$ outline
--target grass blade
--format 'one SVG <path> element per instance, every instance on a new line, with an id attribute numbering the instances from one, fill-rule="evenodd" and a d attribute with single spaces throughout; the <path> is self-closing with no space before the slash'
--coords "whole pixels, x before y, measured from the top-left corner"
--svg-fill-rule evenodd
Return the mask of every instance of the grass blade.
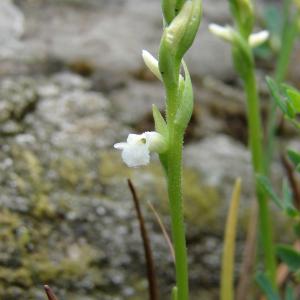
<path id="1" fill-rule="evenodd" d="M 240 199 L 241 185 L 241 179 L 238 178 L 235 183 L 234 189 L 232 195 L 231 202 L 226 224 L 225 233 L 224 249 L 223 254 L 222 263 L 221 286 L 221 300 L 234 300 L 234 262 L 235 250 L 236 228 L 238 215 L 238 211 Z"/>

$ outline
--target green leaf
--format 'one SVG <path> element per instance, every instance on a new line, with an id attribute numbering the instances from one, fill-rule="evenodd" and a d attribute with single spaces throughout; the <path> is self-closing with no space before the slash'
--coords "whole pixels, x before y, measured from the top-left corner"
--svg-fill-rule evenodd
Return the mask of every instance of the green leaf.
<path id="1" fill-rule="evenodd" d="M 294 294 L 293 290 L 291 286 L 287 286 L 285 292 L 285 300 L 295 300 Z"/>
<path id="2" fill-rule="evenodd" d="M 256 177 L 258 188 L 264 193 L 268 195 L 278 208 L 282 209 L 284 208 L 283 204 L 281 200 L 274 191 L 270 182 L 268 178 L 262 175 L 259 175 L 259 173 Z"/>
<path id="3" fill-rule="evenodd" d="M 167 125 L 159 110 L 156 105 L 153 104 L 152 107 L 153 116 L 155 125 L 155 130 L 166 138 L 168 138 L 168 130 Z"/>
<path id="4" fill-rule="evenodd" d="M 300 237 L 300 224 L 298 221 L 297 223 L 293 225 L 293 230 L 295 234 L 299 239 Z"/>
<path id="5" fill-rule="evenodd" d="M 277 83 L 270 77 L 266 77 L 266 81 L 271 94 L 276 103 L 281 110 L 284 114 L 288 115 L 288 109 L 286 103 L 282 100 L 282 96 L 280 92 L 280 89 Z"/>
<path id="6" fill-rule="evenodd" d="M 182 99 L 180 99 L 180 104 L 177 111 L 175 118 L 174 123 L 183 130 L 185 130 L 191 118 L 193 110 L 193 91 L 191 79 L 186 65 L 183 61 L 183 66 L 185 74 L 185 79 L 184 90 L 182 95 Z"/>
<path id="7" fill-rule="evenodd" d="M 290 270 L 295 272 L 300 270 L 300 252 L 297 251 L 290 246 L 286 245 L 279 245 L 276 250 L 277 254 L 283 262 L 287 265 Z"/>
<path id="8" fill-rule="evenodd" d="M 288 156 L 289 158 L 295 166 L 296 168 L 300 163 L 300 153 L 291 149 L 289 149 L 287 153 L 288 153 Z"/>
<path id="9" fill-rule="evenodd" d="M 297 113 L 300 113 L 300 95 L 299 91 L 298 91 L 294 88 L 290 86 L 286 86 L 285 84 L 285 91 L 288 97 Z"/>
<path id="10" fill-rule="evenodd" d="M 293 198 L 293 194 L 291 190 L 287 181 L 285 179 L 283 182 L 283 203 L 284 209 L 286 213 L 289 217 L 295 217 L 299 216 L 299 211 L 294 207 Z"/>
<path id="11" fill-rule="evenodd" d="M 280 300 L 280 298 L 276 291 L 274 290 L 270 281 L 265 274 L 261 273 L 258 273 L 255 278 L 257 283 L 260 287 L 266 296 L 268 300 Z"/>

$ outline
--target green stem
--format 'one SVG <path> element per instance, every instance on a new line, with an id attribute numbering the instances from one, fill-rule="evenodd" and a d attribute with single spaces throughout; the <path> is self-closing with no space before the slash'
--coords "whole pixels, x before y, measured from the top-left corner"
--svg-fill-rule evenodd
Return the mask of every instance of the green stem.
<path id="1" fill-rule="evenodd" d="M 259 100 L 256 83 L 254 68 L 249 70 L 245 79 L 245 87 L 247 99 L 247 108 L 249 132 L 249 141 L 252 157 L 252 163 L 255 175 L 258 173 L 265 174 L 263 150 L 262 145 L 262 127 L 260 113 Z M 256 191 L 259 208 L 259 219 L 260 233 L 262 237 L 262 244 L 264 252 L 265 266 L 269 277 L 274 287 L 276 286 L 276 263 L 273 245 L 272 229 L 268 206 L 268 200 L 264 194 L 260 193 L 256 184 Z"/>
<path id="2" fill-rule="evenodd" d="M 174 83 L 174 88 L 167 89 L 167 114 L 169 137 L 169 149 L 167 153 L 168 166 L 167 170 L 168 186 L 168 192 L 171 218 L 172 236 L 174 246 L 175 256 L 176 280 L 177 294 L 178 300 L 189 300 L 188 270 L 186 241 L 185 236 L 185 227 L 183 213 L 182 188 L 181 177 L 182 179 L 182 165 L 183 133 L 182 129 L 178 128 L 174 123 L 175 116 L 178 104 L 178 84 Z M 179 69 L 174 71 L 177 72 L 179 77 Z"/>
<path id="3" fill-rule="evenodd" d="M 168 189 L 171 218 L 172 234 L 175 253 L 176 277 L 176 284 L 178 291 L 178 300 L 188 300 L 189 298 L 188 276 L 187 253 L 185 235 L 185 228 L 183 214 L 182 191 L 181 183 L 182 163 L 182 146 L 183 136 L 177 132 L 173 126 L 170 128 L 168 162 Z"/>

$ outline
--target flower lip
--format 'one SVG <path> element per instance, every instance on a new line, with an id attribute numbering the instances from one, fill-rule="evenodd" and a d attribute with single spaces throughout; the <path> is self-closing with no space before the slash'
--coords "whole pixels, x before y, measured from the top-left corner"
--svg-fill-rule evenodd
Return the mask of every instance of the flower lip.
<path id="1" fill-rule="evenodd" d="M 156 132 L 146 132 L 142 134 L 129 134 L 126 143 L 124 142 L 114 144 L 114 148 L 122 151 L 122 158 L 125 163 L 130 167 L 135 167 L 145 165 L 149 163 L 150 159 L 150 152 L 156 152 L 160 153 L 166 151 L 166 144 L 165 140 L 162 135 Z"/>

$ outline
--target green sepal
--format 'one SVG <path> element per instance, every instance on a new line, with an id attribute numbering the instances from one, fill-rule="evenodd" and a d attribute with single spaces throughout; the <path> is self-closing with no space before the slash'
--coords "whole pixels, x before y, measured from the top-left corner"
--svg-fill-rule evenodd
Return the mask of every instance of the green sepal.
<path id="1" fill-rule="evenodd" d="M 191 118 L 193 110 L 193 91 L 191 79 L 186 65 L 183 61 L 184 74 L 185 72 L 184 88 L 183 93 L 181 99 L 179 99 L 179 106 L 175 116 L 174 122 L 176 126 L 177 126 L 183 130 L 185 130 Z"/>
<path id="2" fill-rule="evenodd" d="M 280 245 L 276 247 L 276 252 L 277 254 L 284 263 L 288 266 L 289 270 L 293 271 L 294 272 L 299 271 L 300 267 L 300 252 L 297 251 L 290 246 L 286 245 Z"/>
<path id="3" fill-rule="evenodd" d="M 166 25 L 170 24 L 174 18 L 175 16 L 175 9 L 176 1 L 174 0 L 162 0 L 161 4 L 162 8 L 162 10 L 165 22 L 166 22 Z"/>
<path id="4" fill-rule="evenodd" d="M 164 33 L 162 37 L 159 52 L 159 70 L 161 74 L 166 90 L 167 91 L 173 90 L 176 89 L 178 83 L 179 77 L 179 69 L 180 63 L 176 62 L 175 60 L 175 56 L 171 55 L 168 44 L 165 41 L 166 31 L 164 31 Z"/>
<path id="5" fill-rule="evenodd" d="M 155 126 L 155 130 L 167 139 L 168 139 L 168 130 L 167 125 L 164 118 L 163 117 L 160 112 L 156 105 L 153 104 L 152 106 L 152 110 Z"/>
<path id="6" fill-rule="evenodd" d="M 261 272 L 256 274 L 255 279 L 257 283 L 261 289 L 264 293 L 268 300 L 280 300 L 280 298 L 278 294 L 274 289 L 271 282 L 267 276 L 263 273 Z"/>

